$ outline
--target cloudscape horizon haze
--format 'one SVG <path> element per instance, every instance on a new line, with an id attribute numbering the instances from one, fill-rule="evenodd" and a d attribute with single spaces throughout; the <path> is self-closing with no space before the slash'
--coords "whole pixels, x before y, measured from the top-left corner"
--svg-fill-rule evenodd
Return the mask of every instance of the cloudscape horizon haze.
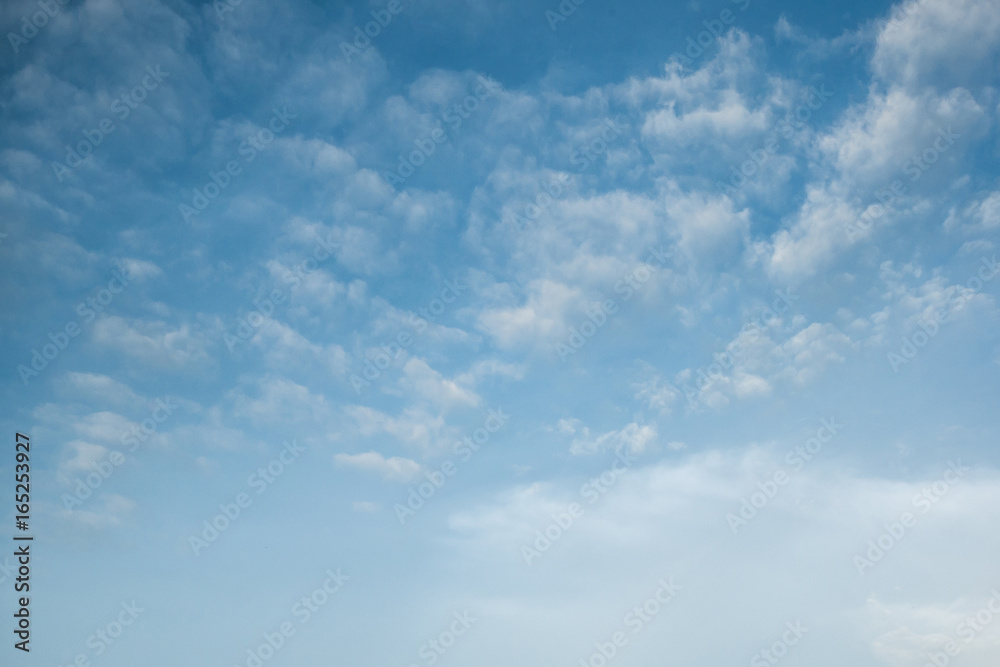
<path id="1" fill-rule="evenodd" d="M 0 553 L 1 665 L 104 667 L 143 665 L 551 666 L 995 667 L 1000 661 L 1000 412 L 1000 263 L 1000 4 L 993 0 L 908 0 L 901 2 L 498 0 L 292 0 L 13 0 L 0 6 L 0 242 L 3 448 Z"/>

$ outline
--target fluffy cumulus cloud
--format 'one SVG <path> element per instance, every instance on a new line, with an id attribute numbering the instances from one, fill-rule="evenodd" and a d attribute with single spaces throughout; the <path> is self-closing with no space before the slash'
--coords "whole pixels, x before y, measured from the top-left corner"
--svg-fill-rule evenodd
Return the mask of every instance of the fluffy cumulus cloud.
<path id="1" fill-rule="evenodd" d="M 274 661 L 406 664 L 793 664 L 910 667 L 997 664 L 1000 652 L 1000 600 L 993 561 L 999 463 L 995 449 L 1000 178 L 995 159 L 1000 108 L 1000 5 L 994 0 L 913 0 L 785 10 L 738 0 L 713 8 L 678 2 L 618 6 L 536 0 L 511 4 L 464 0 L 315 3 L 15 2 L 1 6 L 0 157 L 0 336 L 6 367 L 2 420 L 8 432 L 30 436 L 31 528 L 47 546 L 45 568 L 65 593 L 57 609 L 34 618 L 39 661 L 65 665 L 91 649 L 76 642 L 112 622 L 123 599 L 150 609 L 101 653 L 107 667 L 146 660 L 152 636 L 186 636 L 185 642 L 154 649 L 172 663 L 254 664 Z M 287 620 L 296 631 L 279 647 L 260 644 Z M 160 613 L 179 606 L 198 607 L 205 624 Z M 337 593 L 315 593 L 340 570 L 349 576 Z M 80 585 L 80 562 L 102 589 Z"/>
<path id="2" fill-rule="evenodd" d="M 997 73 L 996 53 L 1000 45 L 1000 12 L 994 3 L 983 0 L 964 0 L 960 2 L 937 2 L 929 0 L 902 2 L 890 12 L 888 22 L 878 36 L 872 61 L 873 69 L 885 80 L 905 86 L 928 85 L 939 87 L 961 85 L 990 84 Z"/>

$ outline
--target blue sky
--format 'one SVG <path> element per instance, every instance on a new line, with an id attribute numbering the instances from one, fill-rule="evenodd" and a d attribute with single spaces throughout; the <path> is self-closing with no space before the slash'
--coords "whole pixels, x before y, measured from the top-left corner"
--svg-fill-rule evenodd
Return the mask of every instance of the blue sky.
<path id="1" fill-rule="evenodd" d="M 5 665 L 202 665 L 693 665 L 995 665 L 1000 657 L 997 428 L 998 308 L 1000 5 L 989 0 L 925 0 L 903 3 L 620 2 L 431 0 L 358 3 L 42 2 L 5 2 L 0 60 L 0 246 L 3 430 L 32 436 L 32 653 L 3 646 Z M 14 612 L 11 560 L 0 559 L 5 614 Z M 14 453 L 0 457 L 0 476 L 14 478 Z"/>

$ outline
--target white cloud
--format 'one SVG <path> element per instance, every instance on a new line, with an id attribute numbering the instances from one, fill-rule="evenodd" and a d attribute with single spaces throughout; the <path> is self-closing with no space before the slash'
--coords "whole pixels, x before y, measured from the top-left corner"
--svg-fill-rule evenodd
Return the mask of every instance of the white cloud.
<path id="1" fill-rule="evenodd" d="M 662 415 L 671 414 L 674 405 L 680 394 L 678 390 L 667 382 L 663 381 L 662 377 L 655 373 L 647 379 L 637 382 L 634 386 L 636 399 L 642 401 L 651 409 Z"/>
<path id="2" fill-rule="evenodd" d="M 467 371 L 456 376 L 456 382 L 472 386 L 490 377 L 499 377 L 519 381 L 524 379 L 527 369 L 525 365 L 504 362 L 497 359 L 483 359 L 475 362 Z"/>
<path id="3" fill-rule="evenodd" d="M 145 404 L 145 399 L 137 394 L 127 385 L 103 374 L 75 372 L 69 372 L 60 380 L 60 384 L 65 392 L 90 402 L 110 403 L 123 407 L 135 407 Z"/>
<path id="4" fill-rule="evenodd" d="M 1000 191 L 994 191 L 989 194 L 967 204 L 960 212 L 953 207 L 943 225 L 946 231 L 958 230 L 965 234 L 975 234 L 992 232 L 1000 226 Z"/>
<path id="5" fill-rule="evenodd" d="M 93 325 L 93 338 L 96 343 L 110 350 L 124 354 L 150 367 L 161 368 L 202 369 L 212 361 L 207 351 L 208 340 L 198 329 L 187 323 L 175 327 L 161 321 L 129 319 L 114 315 L 108 315 L 95 321 Z"/>
<path id="6" fill-rule="evenodd" d="M 381 509 L 379 504 L 368 501 L 354 501 L 351 505 L 353 511 L 363 513 L 373 513 L 377 512 Z"/>
<path id="7" fill-rule="evenodd" d="M 801 386 L 815 380 L 829 364 L 845 362 L 845 355 L 858 349 L 858 345 L 833 325 L 828 323 L 813 323 L 787 340 L 782 346 L 783 360 L 787 364 L 778 375 L 790 379 L 793 385 Z"/>
<path id="8" fill-rule="evenodd" d="M 111 444 L 116 447 L 120 445 L 122 436 L 133 426 L 133 422 L 118 413 L 107 411 L 99 411 L 75 420 L 72 427 L 76 433 L 85 438 Z"/>
<path id="9" fill-rule="evenodd" d="M 305 386 L 282 377 L 274 376 L 263 376 L 230 392 L 231 410 L 234 417 L 241 419 L 249 419 L 253 425 L 272 425 L 282 427 L 288 423 L 307 424 L 325 426 L 331 422 L 334 414 L 333 406 L 322 393 L 315 393 Z"/>
<path id="10" fill-rule="evenodd" d="M 667 196 L 667 211 L 679 234 L 678 246 L 688 255 L 706 261 L 711 265 L 716 263 L 731 262 L 737 254 L 749 240 L 750 214 L 748 210 L 735 211 L 732 203 L 727 197 L 698 194 L 681 194 L 674 186 Z"/>
<path id="11" fill-rule="evenodd" d="M 61 508 L 55 513 L 62 519 L 83 529 L 98 530 L 120 526 L 136 506 L 134 501 L 122 495 L 113 493 L 100 493 L 97 498 L 89 500 L 86 508 L 78 508 L 71 510 Z"/>
<path id="12" fill-rule="evenodd" d="M 549 427 L 549 430 L 553 430 L 563 435 L 574 435 L 582 426 L 581 420 L 574 418 L 568 419 L 559 419 L 554 428 Z"/>
<path id="13" fill-rule="evenodd" d="M 581 437 L 573 441 L 570 447 L 570 453 L 577 455 L 594 454 L 609 451 L 623 451 L 629 454 L 643 454 L 657 438 L 657 428 L 655 424 L 649 425 L 643 425 L 633 422 L 621 429 L 609 431 L 594 438 L 589 438 L 589 428 L 581 429 Z"/>
<path id="14" fill-rule="evenodd" d="M 677 392 L 685 394 L 687 411 L 697 410 L 704 406 L 717 409 L 727 406 L 731 399 L 745 400 L 770 395 L 777 384 L 792 390 L 817 380 L 830 364 L 844 363 L 848 355 L 860 350 L 860 345 L 832 324 L 815 322 L 800 328 L 772 318 L 763 328 L 743 328 L 730 343 L 719 352 L 725 361 L 712 361 L 707 367 L 686 369 L 675 376 Z M 643 396 L 652 397 L 647 386 Z"/>
<path id="15" fill-rule="evenodd" d="M 103 460 L 107 457 L 109 450 L 103 446 L 76 440 L 67 443 L 68 457 L 63 459 L 59 464 L 60 472 L 66 475 L 77 475 L 95 472 L 97 463 Z"/>
<path id="16" fill-rule="evenodd" d="M 734 89 L 721 92 L 720 99 L 711 107 L 701 106 L 684 113 L 678 113 L 674 101 L 667 102 L 664 108 L 650 112 L 646 117 L 642 131 L 650 139 L 667 142 L 679 148 L 709 141 L 729 141 L 742 139 L 753 133 L 761 132 L 766 129 L 769 120 L 767 112 L 760 109 L 750 110 L 744 100 Z"/>
<path id="17" fill-rule="evenodd" d="M 999 39 L 995 30 L 988 36 L 982 34 L 1000 22 L 1000 10 L 990 0 L 962 0 L 958 5 L 942 0 L 901 3 L 905 11 L 898 11 L 878 36 L 872 63 L 884 84 L 871 86 L 866 100 L 848 107 L 831 129 L 817 137 L 815 148 L 824 159 L 816 162 L 813 180 L 806 186 L 806 200 L 769 242 L 767 268 L 772 277 L 805 278 L 829 267 L 847 247 L 870 237 L 870 232 L 848 234 L 848 229 L 878 200 L 876 195 L 897 179 L 904 184 L 904 194 L 889 207 L 889 214 L 874 219 L 874 230 L 896 223 L 902 216 L 914 227 L 930 215 L 932 202 L 967 171 L 963 146 L 978 132 L 977 123 L 984 115 L 984 88 L 963 73 L 974 71 L 978 77 L 989 67 L 970 67 L 969 61 L 978 62 L 991 58 L 995 68 Z M 913 159 L 932 149 L 933 166 L 916 174 Z M 941 131 L 949 137 L 945 145 L 940 143 Z"/>
<path id="18" fill-rule="evenodd" d="M 905 336 L 922 323 L 929 326 L 931 322 L 949 322 L 954 320 L 962 313 L 972 308 L 992 309 L 995 305 L 993 297 L 983 289 L 974 289 L 963 281 L 954 283 L 939 272 L 925 279 L 921 267 L 913 264 L 897 265 L 889 259 L 880 265 L 880 278 L 882 282 L 882 300 L 886 305 L 868 317 L 867 326 L 859 327 L 862 331 L 871 330 L 866 342 L 871 345 L 881 345 L 885 340 L 893 338 L 893 332 L 899 331 Z M 975 272 L 982 268 L 981 264 L 969 268 L 969 278 L 978 278 Z"/>
<path id="19" fill-rule="evenodd" d="M 402 482 L 409 482 L 417 478 L 422 470 L 420 464 L 410 459 L 399 457 L 393 457 L 387 458 L 373 450 L 369 452 L 354 455 L 346 454 L 335 454 L 334 459 L 338 466 L 355 468 L 378 473 L 386 480 Z"/>
<path id="20" fill-rule="evenodd" d="M 556 337 L 564 334 L 567 326 L 565 318 L 579 304 L 580 296 L 578 291 L 565 285 L 550 280 L 541 279 L 530 282 L 526 304 L 520 306 L 486 308 L 478 315 L 477 328 L 496 341 L 499 346 L 507 348 L 531 342 L 536 343 L 553 341 Z"/>
<path id="21" fill-rule="evenodd" d="M 353 423 L 346 433 L 367 437 L 389 435 L 408 446 L 412 447 L 427 455 L 437 453 L 443 448 L 445 440 L 456 438 L 457 430 L 448 426 L 441 415 L 432 415 L 418 408 L 406 408 L 398 418 L 366 406 L 354 405 L 343 408 L 344 413 Z"/>
<path id="22" fill-rule="evenodd" d="M 848 228 L 857 221 L 862 211 L 856 208 L 836 193 L 817 185 L 809 185 L 801 209 L 795 213 L 790 228 L 780 230 L 774 235 L 767 267 L 770 274 L 779 279 L 813 275 L 827 268 L 839 250 L 849 244 Z"/>
<path id="23" fill-rule="evenodd" d="M 403 375 L 398 382 L 398 387 L 405 396 L 411 397 L 442 409 L 449 409 L 457 407 L 475 407 L 481 403 L 481 399 L 476 392 L 466 387 L 461 386 L 458 382 L 444 378 L 440 373 L 429 366 L 424 360 L 417 358 L 410 358 L 405 364 L 402 370 Z"/>
<path id="24" fill-rule="evenodd" d="M 350 364 L 350 359 L 346 352 L 340 345 L 333 343 L 324 346 L 311 341 L 290 326 L 274 319 L 268 319 L 260 326 L 252 340 L 253 345 L 263 351 L 264 359 L 269 368 L 276 372 L 287 372 L 294 370 L 311 374 L 318 370 L 328 377 L 341 377 L 346 374 Z"/>
<path id="25" fill-rule="evenodd" d="M 510 487 L 479 506 L 453 512 L 449 520 L 452 537 L 460 546 L 458 556 L 477 560 L 505 584 L 468 602 L 494 611 L 506 637 L 527 629 L 537 615 L 560 608 L 561 614 L 547 617 L 545 639 L 528 647 L 543 661 L 568 653 L 587 657 L 596 641 L 620 626 L 623 614 L 650 595 L 660 577 L 674 577 L 683 590 L 628 648 L 629 660 L 653 664 L 666 652 L 684 664 L 739 664 L 778 637 L 788 620 L 800 620 L 809 631 L 795 656 L 818 665 L 841 664 L 844 656 L 831 656 L 847 642 L 857 646 L 857 655 L 875 655 L 898 667 L 914 664 L 912 650 L 934 645 L 910 641 L 910 633 L 929 638 L 954 634 L 959 617 L 981 608 L 996 583 L 992 551 L 1000 540 L 988 527 L 999 517 L 1000 477 L 995 469 L 972 469 L 925 513 L 912 499 L 942 477 L 948 463 L 905 481 L 849 473 L 825 450 L 798 472 L 785 463 L 783 448 L 773 447 L 704 452 L 630 470 L 592 504 L 578 492 L 580 481 Z M 918 520 L 862 577 L 854 560 L 907 510 Z M 727 520 L 778 469 L 790 477 L 734 536 Z M 574 501 L 584 512 L 527 566 L 521 548 L 535 545 L 539 534 Z M 984 665 L 1000 656 L 999 625 L 967 648 Z M 501 665 L 526 648 L 507 649 L 498 641 L 483 646 Z M 563 587 L 587 577 L 592 581 L 589 596 L 566 596 Z M 707 625 L 727 628 L 727 642 L 711 642 Z M 891 614 L 873 615 L 871 599 L 877 599 Z M 797 553 L 794 560 L 775 558 L 776 553 Z M 895 637 L 891 633 L 902 626 L 912 630 Z"/>
<path id="26" fill-rule="evenodd" d="M 951 86 L 958 82 L 966 83 L 991 82 L 996 73 L 1000 43 L 1000 6 L 991 0 L 922 0 L 898 3 L 891 15 L 891 19 L 878 37 L 872 61 L 875 72 L 884 80 L 897 81 L 909 86 L 933 84 Z"/>
<path id="27" fill-rule="evenodd" d="M 142 280 L 163 275 L 162 269 L 154 263 L 149 261 L 136 259 L 126 258 L 121 261 L 124 276 L 128 280 Z"/>

